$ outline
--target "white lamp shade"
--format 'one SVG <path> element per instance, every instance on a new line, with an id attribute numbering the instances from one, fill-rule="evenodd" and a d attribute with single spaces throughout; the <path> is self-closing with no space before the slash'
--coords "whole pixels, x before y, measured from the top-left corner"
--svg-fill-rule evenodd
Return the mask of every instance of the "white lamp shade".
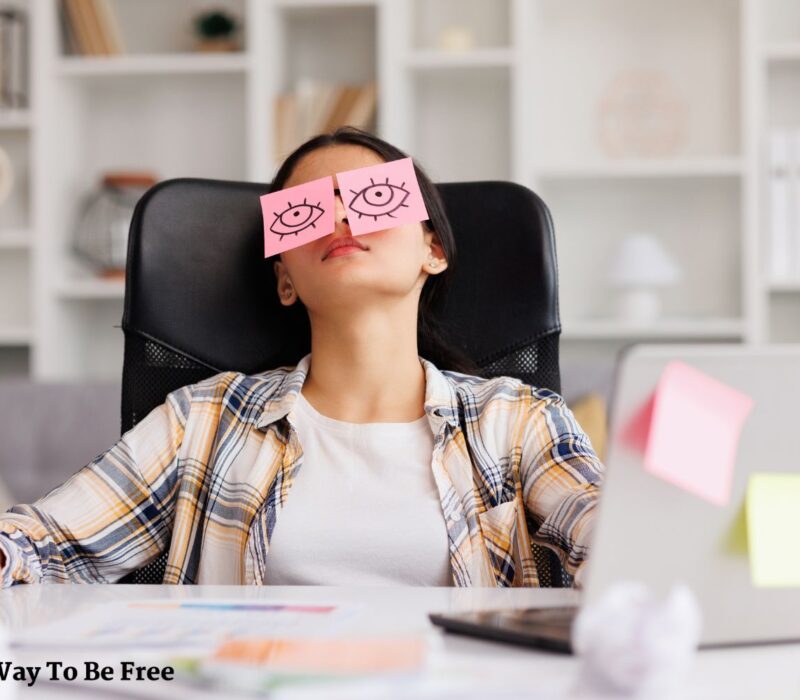
<path id="1" fill-rule="evenodd" d="M 626 288 L 651 288 L 675 285 L 681 279 L 681 270 L 657 238 L 649 234 L 636 234 L 628 237 L 622 242 L 612 263 L 610 274 L 610 280 L 615 287 Z"/>

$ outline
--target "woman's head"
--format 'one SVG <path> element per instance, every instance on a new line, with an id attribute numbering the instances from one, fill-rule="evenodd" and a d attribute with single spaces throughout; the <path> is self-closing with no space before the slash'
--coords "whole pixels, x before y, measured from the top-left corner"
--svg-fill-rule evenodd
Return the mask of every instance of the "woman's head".
<path id="1" fill-rule="evenodd" d="M 344 127 L 330 134 L 324 134 L 307 141 L 286 158 L 273 179 L 272 192 L 332 175 L 337 190 L 335 232 L 272 257 L 280 302 L 298 315 L 297 306 L 310 316 L 345 312 L 349 308 L 386 304 L 413 304 L 417 312 L 417 339 L 419 354 L 444 368 L 477 374 L 478 368 L 444 340 L 433 319 L 434 304 L 441 299 L 453 270 L 456 254 L 455 240 L 437 188 L 418 165 L 414 165 L 419 186 L 429 217 L 427 221 L 402 225 L 353 237 L 339 193 L 336 173 L 408 157 L 401 150 L 373 135 L 351 127 Z M 345 248 L 337 255 L 328 254 L 330 243 L 340 239 L 349 240 L 355 246 Z"/>

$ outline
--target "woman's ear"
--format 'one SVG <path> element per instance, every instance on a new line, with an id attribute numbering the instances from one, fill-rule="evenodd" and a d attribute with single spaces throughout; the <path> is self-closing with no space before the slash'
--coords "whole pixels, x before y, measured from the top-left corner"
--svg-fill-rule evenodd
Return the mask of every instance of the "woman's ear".
<path id="1" fill-rule="evenodd" d="M 435 230 L 430 228 L 426 224 L 426 242 L 428 250 L 427 258 L 423 267 L 424 271 L 430 274 L 438 274 L 447 269 L 448 262 Z"/>
<path id="2" fill-rule="evenodd" d="M 285 306 L 290 306 L 296 302 L 297 295 L 289 277 L 285 264 L 278 258 L 274 263 L 274 270 L 277 281 L 277 291 L 280 303 Z"/>

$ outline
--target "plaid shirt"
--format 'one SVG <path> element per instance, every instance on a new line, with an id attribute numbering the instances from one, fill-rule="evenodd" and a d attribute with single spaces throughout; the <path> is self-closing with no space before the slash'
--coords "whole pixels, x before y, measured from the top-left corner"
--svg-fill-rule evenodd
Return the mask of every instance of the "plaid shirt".
<path id="1" fill-rule="evenodd" d="M 16 582 L 113 582 L 169 550 L 164 583 L 262 584 L 271 535 L 302 462 L 302 448 L 292 422 L 292 406 L 310 368 L 310 353 L 294 367 L 282 367 L 252 375 L 228 371 L 174 391 L 112 447 L 44 497 L 30 505 L 16 505 L 0 517 L 0 544 L 8 559 L 1 576 L 3 587 Z M 440 369 L 420 356 L 426 375 L 425 409 L 434 437 L 432 468 L 447 529 L 454 586 L 537 586 L 539 582 L 531 548 L 531 540 L 554 549 L 569 573 L 582 575 L 603 468 L 587 438 L 559 395 L 506 376 L 487 379 Z M 358 503 L 341 503 L 342 508 L 358 509 Z"/>

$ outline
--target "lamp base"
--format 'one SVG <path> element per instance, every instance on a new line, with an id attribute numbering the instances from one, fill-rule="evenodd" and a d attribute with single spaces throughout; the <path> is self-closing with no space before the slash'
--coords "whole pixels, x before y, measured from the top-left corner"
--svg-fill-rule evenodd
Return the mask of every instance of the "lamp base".
<path id="1" fill-rule="evenodd" d="M 618 301 L 618 317 L 622 320 L 637 323 L 653 323 L 661 316 L 661 299 L 659 293 L 652 289 L 627 289 L 621 291 Z"/>

